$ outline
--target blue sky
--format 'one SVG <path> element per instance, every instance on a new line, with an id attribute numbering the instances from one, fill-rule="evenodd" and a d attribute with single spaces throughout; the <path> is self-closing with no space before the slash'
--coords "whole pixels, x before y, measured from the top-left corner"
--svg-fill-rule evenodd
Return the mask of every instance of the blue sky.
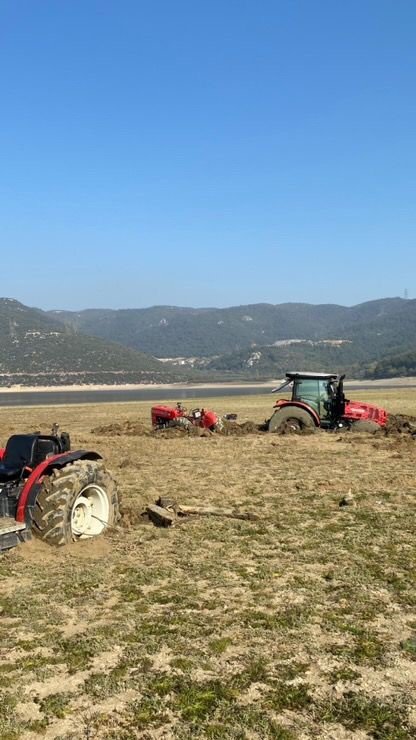
<path id="1" fill-rule="evenodd" d="M 246 303 L 296 301 L 351 304 L 380 297 L 416 293 L 415 225 L 416 137 L 416 3 L 412 0 L 250 0 L 171 1 L 159 0 L 0 0 L 1 115 L 0 120 L 0 231 L 2 262 L 0 294 L 45 308 L 138 307 L 156 304 L 222 306 Z"/>

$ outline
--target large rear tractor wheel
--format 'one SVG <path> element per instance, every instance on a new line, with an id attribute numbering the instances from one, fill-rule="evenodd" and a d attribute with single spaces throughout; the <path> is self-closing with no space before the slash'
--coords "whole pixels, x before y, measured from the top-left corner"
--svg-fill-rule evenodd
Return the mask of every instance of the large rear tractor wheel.
<path id="1" fill-rule="evenodd" d="M 32 530 L 37 536 L 53 545 L 64 545 L 77 540 L 91 538 L 100 535 L 109 527 L 113 526 L 119 518 L 119 505 L 116 484 L 112 477 L 101 462 L 85 460 L 78 460 L 60 469 L 54 469 L 50 475 L 45 478 L 35 504 L 32 522 Z"/>
<path id="2" fill-rule="evenodd" d="M 308 412 L 300 408 L 290 406 L 277 409 L 269 421 L 268 432 L 281 433 L 301 432 L 305 429 L 312 431 L 314 431 L 316 427 L 313 419 Z"/>
<path id="3" fill-rule="evenodd" d="M 381 430 L 381 426 L 375 422 L 370 420 L 358 420 L 351 423 L 351 431 L 356 432 L 361 432 L 374 433 Z"/>

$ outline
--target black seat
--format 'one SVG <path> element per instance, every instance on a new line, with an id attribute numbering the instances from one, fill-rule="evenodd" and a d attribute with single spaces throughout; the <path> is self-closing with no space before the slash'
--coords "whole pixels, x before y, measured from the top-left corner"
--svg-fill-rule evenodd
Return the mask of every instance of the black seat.
<path id="1" fill-rule="evenodd" d="M 19 478 L 23 468 L 7 466 L 4 463 L 0 462 L 0 483 L 11 481 Z"/>
<path id="2" fill-rule="evenodd" d="M 9 439 L 7 443 L 4 455 L 0 463 L 0 481 L 4 482 L 10 480 L 20 477 L 23 468 L 29 464 L 32 458 L 34 446 L 37 438 L 36 435 L 12 435 Z"/>
<path id="3" fill-rule="evenodd" d="M 30 467 L 34 468 L 35 467 L 49 457 L 57 454 L 61 451 L 60 447 L 55 439 L 38 437 L 36 441 L 33 449 L 31 462 Z"/>
<path id="4" fill-rule="evenodd" d="M 10 437 L 7 443 L 4 455 L 0 463 L 0 482 L 6 482 L 20 478 L 25 467 L 33 468 L 48 457 L 60 453 L 60 447 L 58 441 L 52 437 L 43 437 L 33 434 L 25 435 L 14 435 Z"/>

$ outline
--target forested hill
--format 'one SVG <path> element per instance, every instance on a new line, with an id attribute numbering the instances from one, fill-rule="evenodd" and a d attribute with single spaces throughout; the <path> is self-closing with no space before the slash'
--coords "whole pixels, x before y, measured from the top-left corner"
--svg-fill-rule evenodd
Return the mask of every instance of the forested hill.
<path id="1" fill-rule="evenodd" d="M 52 317 L 79 332 L 101 337 L 162 358 L 173 357 L 211 356 L 240 352 L 249 348 L 270 346 L 283 341 L 297 339 L 314 341 L 327 340 L 345 340 L 351 343 L 350 350 L 351 357 L 356 353 L 360 360 L 380 358 L 391 350 L 409 350 L 416 343 L 416 300 L 406 300 L 399 298 L 386 298 L 349 307 L 328 304 L 314 305 L 302 303 L 258 304 L 219 309 L 215 308 L 194 309 L 163 306 L 141 309 L 108 310 L 104 309 L 92 309 L 79 312 L 51 311 Z"/>
<path id="2" fill-rule="evenodd" d="M 110 384 L 235 379 L 261 380 L 281 376 L 290 368 L 347 372 L 350 377 L 381 377 L 415 374 L 416 332 L 416 301 L 391 298 L 365 303 L 350 308 L 336 305 L 280 304 L 259 304 L 223 309 L 208 308 L 204 309 L 165 307 L 125 310 L 88 310 L 76 313 L 55 311 L 47 312 L 25 306 L 14 299 L 0 299 L 0 385 Z M 182 358 L 173 365 L 169 362 L 160 362 L 157 358 Z"/>
<path id="3" fill-rule="evenodd" d="M 0 386 L 16 384 L 30 385 L 83 384 L 99 383 L 164 382 L 177 379 L 177 371 L 144 354 L 95 337 L 89 337 L 79 333 L 57 321 L 38 309 L 30 308 L 13 299 L 1 298 L 0 303 Z"/>
<path id="4" fill-rule="evenodd" d="M 410 376 L 416 376 L 416 348 L 407 352 L 392 353 L 375 362 L 363 367 L 363 376 L 372 379 L 401 377 Z"/>

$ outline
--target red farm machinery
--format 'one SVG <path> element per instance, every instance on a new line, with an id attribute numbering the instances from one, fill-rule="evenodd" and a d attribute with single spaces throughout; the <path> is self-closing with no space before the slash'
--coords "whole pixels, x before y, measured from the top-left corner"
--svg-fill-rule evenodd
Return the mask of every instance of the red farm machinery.
<path id="1" fill-rule="evenodd" d="M 151 419 L 153 428 L 158 429 L 162 429 L 176 427 L 188 428 L 193 425 L 212 431 L 219 431 L 222 427 L 222 420 L 214 411 L 196 408 L 189 412 L 179 401 L 174 407 L 163 405 L 156 405 L 151 408 Z"/>
<path id="2" fill-rule="evenodd" d="M 54 429 L 52 435 L 32 434 L 16 434 L 10 437 L 5 447 L 0 450 L 0 550 L 8 549 L 30 538 L 33 533 L 50 544 L 63 545 L 78 540 L 97 536 L 116 522 L 119 516 L 118 496 L 115 482 L 101 461 L 101 456 L 96 452 L 85 450 L 71 451 L 69 435 Z"/>
<path id="3" fill-rule="evenodd" d="M 288 372 L 284 383 L 272 392 L 280 392 L 291 386 L 292 392 L 290 400 L 278 400 L 274 407 L 274 412 L 268 423 L 269 432 L 297 431 L 307 428 L 312 431 L 317 428 L 337 430 L 348 429 L 355 431 L 361 431 L 374 432 L 384 427 L 387 423 L 388 415 L 384 409 L 372 404 L 349 400 L 345 398 L 343 383 L 345 376 L 336 374 Z"/>

